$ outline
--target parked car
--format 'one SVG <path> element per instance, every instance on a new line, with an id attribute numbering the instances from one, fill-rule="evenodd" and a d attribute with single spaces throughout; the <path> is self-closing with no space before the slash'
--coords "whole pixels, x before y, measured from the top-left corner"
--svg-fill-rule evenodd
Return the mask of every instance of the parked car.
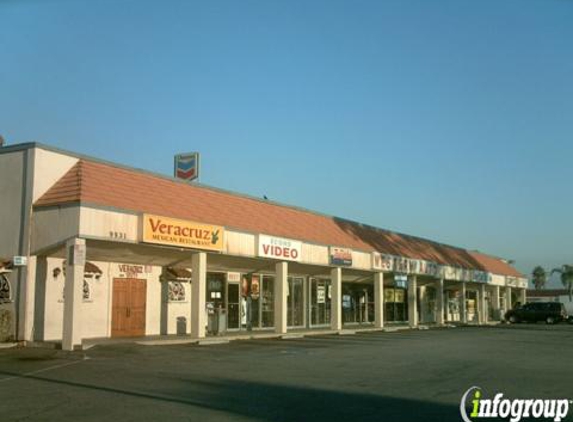
<path id="1" fill-rule="evenodd" d="M 533 303 L 527 303 L 508 311 L 505 315 L 505 319 L 511 323 L 524 322 L 536 322 L 543 321 L 548 324 L 552 324 L 570 320 L 563 304 L 558 302 L 535 302 Z"/>

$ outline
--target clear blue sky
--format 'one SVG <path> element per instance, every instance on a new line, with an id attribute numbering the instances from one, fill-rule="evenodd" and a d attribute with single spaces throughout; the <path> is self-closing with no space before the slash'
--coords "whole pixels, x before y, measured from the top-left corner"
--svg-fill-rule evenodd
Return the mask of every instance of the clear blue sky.
<path id="1" fill-rule="evenodd" d="M 550 268 L 573 260 L 573 0 L 336 1 L 332 0 L 188 1 L 0 0 L 0 131 L 9 143 L 36 141 L 171 175 L 173 153 L 197 150 L 202 153 L 202 182 L 315 210 L 510 258 L 527 274 L 536 263 Z"/>

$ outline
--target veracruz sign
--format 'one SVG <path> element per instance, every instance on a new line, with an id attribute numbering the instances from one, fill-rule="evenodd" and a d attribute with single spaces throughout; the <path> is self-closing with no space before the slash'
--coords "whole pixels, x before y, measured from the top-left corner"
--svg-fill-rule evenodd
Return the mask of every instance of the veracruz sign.
<path id="1" fill-rule="evenodd" d="M 180 247 L 202 249 L 217 251 L 222 251 L 223 248 L 224 228 L 219 226 L 207 225 L 188 221 L 146 214 L 143 214 L 143 242 Z"/>
<path id="2" fill-rule="evenodd" d="M 281 238 L 264 235 L 258 235 L 258 255 L 262 257 L 292 261 L 300 261 L 302 253 L 302 242 Z"/>

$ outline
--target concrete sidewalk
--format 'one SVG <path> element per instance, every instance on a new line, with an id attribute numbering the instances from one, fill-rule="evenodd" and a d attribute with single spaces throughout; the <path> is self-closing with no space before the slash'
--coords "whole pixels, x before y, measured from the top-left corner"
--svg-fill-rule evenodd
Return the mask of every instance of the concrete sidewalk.
<path id="1" fill-rule="evenodd" d="M 232 341 L 270 339 L 279 339 L 286 340 L 317 336 L 331 336 L 338 335 L 342 336 L 358 334 L 381 332 L 391 333 L 410 330 L 423 330 L 443 328 L 454 328 L 461 325 L 446 324 L 441 326 L 434 324 L 422 324 L 415 328 L 411 328 L 406 324 L 389 324 L 382 328 L 376 328 L 372 326 L 348 326 L 340 330 L 333 330 L 328 328 L 316 329 L 293 329 L 284 334 L 278 334 L 271 330 L 263 330 L 259 331 L 227 333 L 219 336 L 211 335 L 201 339 L 187 335 L 159 335 L 139 337 L 117 338 L 103 338 L 85 339 L 82 343 L 81 350 L 87 350 L 97 345 L 134 344 L 149 346 L 161 346 L 191 344 L 204 345 L 224 344 Z M 41 347 L 57 349 L 61 348 L 61 341 L 51 342 L 26 342 L 26 347 Z"/>

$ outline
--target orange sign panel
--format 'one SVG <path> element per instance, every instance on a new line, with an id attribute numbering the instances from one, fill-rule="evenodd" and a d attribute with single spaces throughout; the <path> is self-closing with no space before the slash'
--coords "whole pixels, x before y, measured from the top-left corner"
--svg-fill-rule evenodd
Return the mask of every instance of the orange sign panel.
<path id="1" fill-rule="evenodd" d="M 217 251 L 223 251 L 224 228 L 219 226 L 208 225 L 182 220 L 170 218 L 147 214 L 143 214 L 143 242 L 187 248 L 202 249 Z"/>

